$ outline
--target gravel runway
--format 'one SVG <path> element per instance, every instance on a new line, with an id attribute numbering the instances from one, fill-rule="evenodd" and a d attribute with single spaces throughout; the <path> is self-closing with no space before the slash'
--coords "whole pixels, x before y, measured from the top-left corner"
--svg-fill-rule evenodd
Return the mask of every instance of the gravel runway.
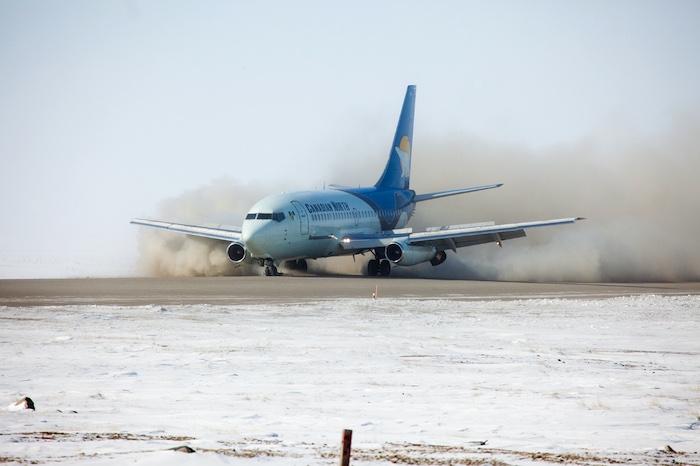
<path id="1" fill-rule="evenodd" d="M 536 283 L 353 277 L 282 276 L 278 277 L 212 277 L 190 278 L 135 278 L 0 280 L 0 306 L 117 305 L 227 304 L 242 303 L 293 303 L 344 298 L 371 299 L 374 292 L 378 289 L 378 299 L 402 298 L 407 299 L 500 300 L 549 298 L 593 299 L 644 294 L 669 295 L 681 295 L 700 294 L 700 282 L 684 283 Z"/>

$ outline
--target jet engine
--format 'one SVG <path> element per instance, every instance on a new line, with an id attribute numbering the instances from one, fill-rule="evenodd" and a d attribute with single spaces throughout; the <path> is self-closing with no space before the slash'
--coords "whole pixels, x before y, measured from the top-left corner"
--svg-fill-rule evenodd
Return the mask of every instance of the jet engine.
<path id="1" fill-rule="evenodd" d="M 445 251 L 438 251 L 434 257 L 430 260 L 430 263 L 434 266 L 440 265 L 441 264 L 446 260 L 447 256 Z"/>
<path id="2" fill-rule="evenodd" d="M 433 260 L 438 254 L 438 252 L 436 248 L 432 246 L 414 246 L 398 242 L 394 242 L 387 246 L 385 252 L 386 257 L 390 262 L 404 266 L 412 266 L 424 262 Z"/>
<path id="3" fill-rule="evenodd" d="M 235 263 L 239 263 L 243 261 L 246 257 L 246 250 L 243 244 L 235 242 L 233 242 L 227 247 L 226 252 L 228 257 L 231 261 Z"/>

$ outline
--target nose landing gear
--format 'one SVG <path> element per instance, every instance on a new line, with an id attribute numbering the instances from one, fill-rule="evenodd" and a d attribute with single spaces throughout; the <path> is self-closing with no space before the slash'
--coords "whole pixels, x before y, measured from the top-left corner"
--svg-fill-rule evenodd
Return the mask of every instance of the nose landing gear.
<path id="1" fill-rule="evenodd" d="M 279 272 L 275 264 L 273 259 L 266 259 L 264 265 L 264 272 L 265 276 L 276 276 L 283 275 L 283 274 Z"/>

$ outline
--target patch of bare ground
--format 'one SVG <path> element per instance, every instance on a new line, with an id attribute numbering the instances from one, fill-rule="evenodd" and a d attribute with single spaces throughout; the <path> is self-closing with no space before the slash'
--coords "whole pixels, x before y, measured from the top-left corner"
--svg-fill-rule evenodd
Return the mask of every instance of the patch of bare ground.
<path id="1" fill-rule="evenodd" d="M 487 441 L 476 441 L 462 446 L 387 443 L 375 448 L 354 447 L 352 451 L 352 461 L 425 466 L 431 465 L 478 466 L 484 465 L 499 466 L 510 466 L 524 461 L 543 464 L 559 464 L 579 466 L 638 465 L 679 466 L 700 464 L 699 452 L 683 452 L 669 448 L 639 452 L 602 453 L 595 452 L 561 453 L 520 451 L 487 447 Z M 221 448 L 198 448 L 199 452 L 210 452 L 237 458 L 270 458 L 274 457 L 295 458 L 321 458 L 335 461 L 339 460 L 339 446 L 302 443 L 291 446 L 277 439 L 246 438 L 235 442 L 221 442 Z M 4 436 L 12 435 L 18 442 L 94 442 L 116 440 L 139 442 L 160 441 L 182 442 L 196 440 L 192 437 L 180 436 L 117 433 L 28 432 L 17 434 L 0 434 Z M 0 457 L 0 463 L 29 464 L 39 464 L 43 462 L 25 458 Z M 117 454 L 129 454 L 125 451 Z"/>
<path id="2" fill-rule="evenodd" d="M 555 453 L 519 451 L 479 447 L 448 446 L 411 444 L 388 444 L 380 449 L 353 449 L 352 458 L 358 461 L 378 461 L 390 464 L 423 465 L 459 465 L 476 466 L 483 465 L 506 466 L 513 464 L 520 464 L 524 460 L 546 464 L 555 464 L 600 466 L 621 464 L 630 465 L 696 465 L 697 454 L 687 455 L 683 452 L 670 452 L 666 450 L 625 454 L 577 453 Z M 686 463 L 685 456 L 690 456 Z"/>
<path id="3" fill-rule="evenodd" d="M 38 462 L 29 460 L 25 460 L 21 458 L 13 457 L 6 457 L 0 456 L 0 464 L 6 463 L 19 464 L 39 464 Z"/>
<path id="4" fill-rule="evenodd" d="M 475 466 L 487 465 L 494 466 L 509 466 L 527 461 L 544 464 L 561 464 L 579 466 L 601 466 L 622 464 L 629 465 L 647 465 L 652 464 L 662 466 L 697 465 L 697 453 L 692 454 L 686 459 L 686 454 L 682 452 L 669 452 L 664 450 L 634 453 L 557 453 L 531 452 L 490 448 L 478 445 L 486 442 L 473 442 L 472 446 L 451 446 L 412 444 L 387 444 L 379 448 L 353 448 L 351 461 L 426 466 L 432 465 Z M 313 456 L 334 461 L 339 460 L 339 447 L 326 446 L 318 447 L 311 444 L 297 445 L 292 454 L 279 440 L 246 439 L 251 441 L 227 445 L 227 448 L 202 450 L 234 457 L 248 458 L 263 457 L 286 457 L 301 458 Z"/>
<path id="5" fill-rule="evenodd" d="M 55 441 L 60 442 L 73 442 L 90 441 L 113 440 L 144 441 L 162 440 L 165 441 L 186 441 L 195 439 L 191 437 L 181 436 L 147 435 L 123 433 L 81 433 L 51 432 L 30 432 L 15 434 L 0 434 L 4 436 L 12 435 L 19 442 Z"/>

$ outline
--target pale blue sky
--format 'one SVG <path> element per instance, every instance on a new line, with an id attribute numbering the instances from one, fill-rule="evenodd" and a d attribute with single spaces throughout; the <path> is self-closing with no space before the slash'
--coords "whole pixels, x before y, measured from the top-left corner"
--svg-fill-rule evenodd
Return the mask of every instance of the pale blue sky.
<path id="1" fill-rule="evenodd" d="M 665 129 L 679 113 L 700 109 L 700 2 L 688 1 L 473 2 L 469 1 L 408 2 L 162 1 L 0 1 L 0 217 L 0 246 L 4 253 L 116 255 L 135 258 L 137 229 L 127 223 L 134 216 L 155 216 L 159 202 L 227 176 L 242 184 L 259 183 L 265 192 L 318 187 L 325 182 L 372 183 L 383 166 L 407 84 L 418 85 L 414 156 L 418 160 L 422 141 L 473 137 L 527 148 L 534 153 L 618 127 L 648 135 Z M 364 180 L 343 179 L 343 167 L 359 161 L 368 165 Z M 501 181 L 469 177 L 463 185 Z"/>

